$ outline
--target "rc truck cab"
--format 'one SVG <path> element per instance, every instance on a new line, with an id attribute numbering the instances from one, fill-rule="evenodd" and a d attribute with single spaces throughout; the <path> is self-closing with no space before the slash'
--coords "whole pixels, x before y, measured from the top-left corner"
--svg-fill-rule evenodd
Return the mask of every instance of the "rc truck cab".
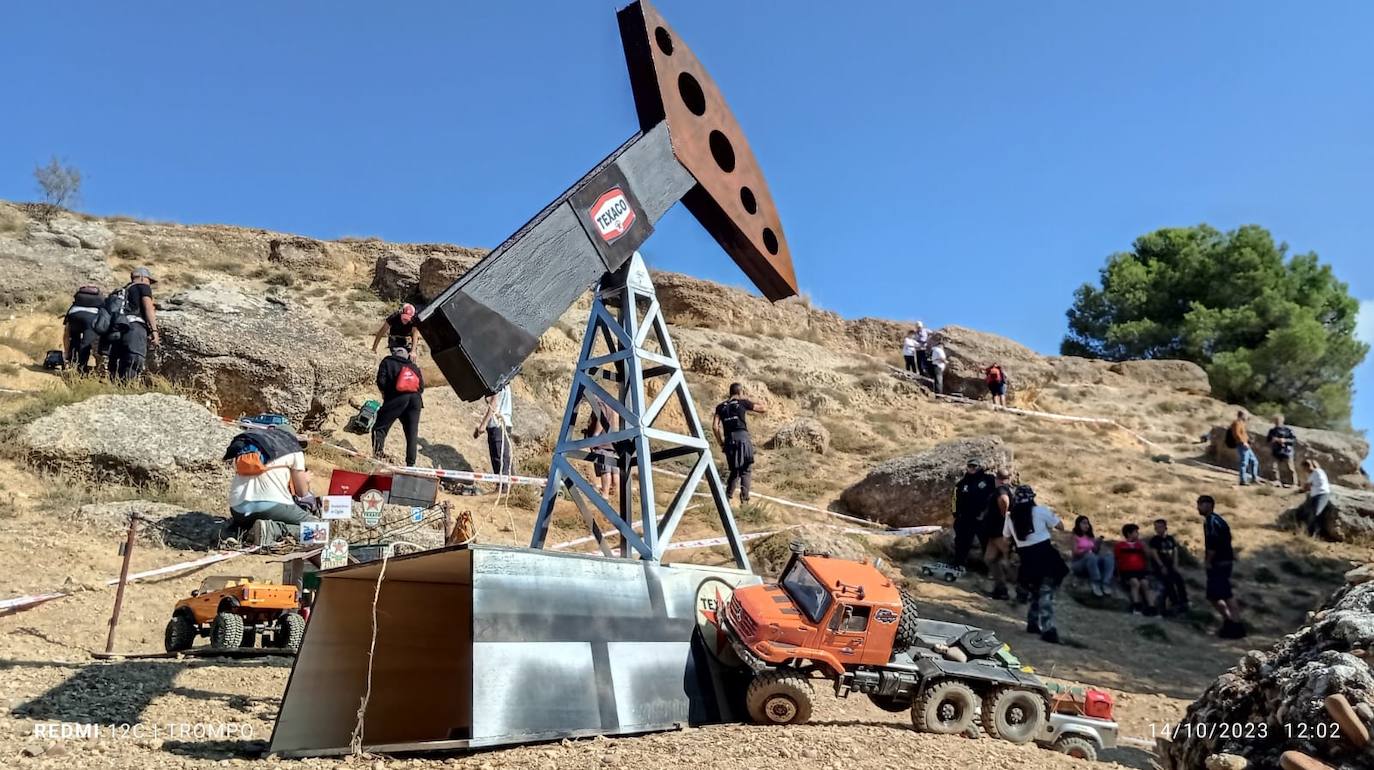
<path id="1" fill-rule="evenodd" d="M 191 647 L 197 636 L 208 636 L 212 647 L 217 649 L 252 647 L 258 634 L 271 636 L 273 646 L 294 651 L 298 651 L 307 621 L 300 613 L 300 597 L 296 586 L 255 582 L 251 577 L 217 576 L 206 578 L 190 597 L 178 601 L 165 631 L 165 649 L 169 652 L 183 651 Z"/>
<path id="2" fill-rule="evenodd" d="M 794 724 L 809 720 L 813 705 L 812 674 L 819 672 L 833 681 L 837 697 L 861 692 L 882 709 L 894 712 L 910 709 L 915 729 L 948 734 L 969 732 L 977 719 L 989 735 L 1021 744 L 1041 737 L 1046 728 L 1048 691 L 1044 683 L 1019 661 L 991 631 L 960 624 L 919 619 L 914 600 L 872 565 L 794 550 L 777 584 L 742 587 L 734 591 L 719 622 L 735 652 L 755 673 L 747 693 L 748 712 L 757 723 Z"/>

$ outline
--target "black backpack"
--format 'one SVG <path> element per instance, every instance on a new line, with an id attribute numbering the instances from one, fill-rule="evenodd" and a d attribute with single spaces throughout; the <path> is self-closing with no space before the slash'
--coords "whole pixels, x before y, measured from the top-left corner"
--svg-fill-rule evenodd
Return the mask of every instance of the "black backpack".
<path id="1" fill-rule="evenodd" d="M 59 350 L 51 350 L 46 353 L 43 363 L 43 368 L 47 370 L 55 370 L 63 368 L 65 361 L 63 351 Z"/>
<path id="2" fill-rule="evenodd" d="M 1227 428 L 1225 436 L 1225 445 L 1229 448 L 1235 449 L 1238 448 L 1239 442 L 1233 425 Z"/>
<path id="3" fill-rule="evenodd" d="M 130 283 L 112 292 L 107 296 L 96 317 L 94 328 L 97 334 L 104 335 L 127 324 L 125 317 L 129 315 L 127 292 L 132 284 Z"/>
<path id="4" fill-rule="evenodd" d="M 732 399 L 722 402 L 720 414 L 723 430 L 726 435 L 733 433 L 747 430 L 744 416 L 748 410 L 736 399 Z"/>

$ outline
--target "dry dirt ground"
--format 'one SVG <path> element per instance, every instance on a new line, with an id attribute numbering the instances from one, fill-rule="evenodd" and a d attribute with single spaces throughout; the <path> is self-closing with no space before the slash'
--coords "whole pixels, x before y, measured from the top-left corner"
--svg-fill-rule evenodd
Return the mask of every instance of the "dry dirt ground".
<path id="1" fill-rule="evenodd" d="M 1211 398 L 1135 387 L 1066 384 L 1018 394 L 1022 406 L 1063 413 L 1114 417 L 1156 444 L 1148 447 L 1118 428 L 1061 423 L 935 400 L 885 371 L 896 355 L 870 356 L 826 339 L 788 336 L 762 322 L 733 329 L 674 327 L 679 348 L 720 352 L 727 366 L 688 376 L 698 405 L 715 402 L 732 379 L 742 379 L 771 405 L 770 413 L 750 422 L 761 440 L 794 415 L 816 414 L 832 433 L 831 451 L 822 456 L 795 449 L 760 451 L 755 474 L 759 491 L 825 507 L 877 462 L 958 436 L 999 435 L 1014 449 L 1018 474 L 1062 515 L 1089 514 L 1102 534 L 1114 534 L 1124 522 L 1166 517 L 1185 548 L 1199 554 L 1202 537 L 1192 502 L 1198 493 L 1212 493 L 1232 525 L 1240 555 L 1236 584 L 1253 632 L 1244 642 L 1221 641 L 1205 608 L 1168 621 L 1129 616 L 1116 601 L 1095 601 L 1070 587 L 1060 598 L 1060 623 L 1069 643 L 1053 647 L 1023 633 L 1023 607 L 985 598 L 975 576 L 954 586 L 922 581 L 918 573 L 932 549 L 921 539 L 866 538 L 864 545 L 904 571 L 928 616 L 991 626 L 1042 674 L 1106 687 L 1116 694 L 1123 734 L 1147 741 L 1242 654 L 1298 627 L 1304 614 L 1339 584 L 1341 571 L 1370 554 L 1363 546 L 1311 543 L 1274 527 L 1275 514 L 1296 502 L 1290 493 L 1266 486 L 1238 489 L 1230 472 L 1199 463 L 1198 436 L 1233 410 Z M 70 516 L 82 502 L 157 498 L 217 513 L 223 499 L 173 490 L 98 487 L 76 478 L 41 475 L 11 456 L 0 467 L 0 598 L 64 588 L 76 594 L 0 620 L 0 766 L 122 768 L 240 766 L 259 763 L 290 668 L 283 659 L 96 662 L 89 653 L 103 648 L 114 591 L 100 584 L 119 572 L 118 534 L 77 527 Z M 858 699 L 841 701 L 822 695 L 815 724 L 792 728 L 718 726 L 638 738 L 587 740 L 439 758 L 386 760 L 387 766 L 448 764 L 477 767 L 725 767 L 802 762 L 809 767 L 1082 767 L 1075 761 L 1031 747 L 914 733 L 905 715 L 889 715 Z M 213 573 L 278 577 L 279 566 L 256 555 L 130 587 L 115 646 L 122 652 L 158 651 L 171 605 Z M 33 363 L 56 339 L 49 308 L 16 308 L 0 327 L 0 418 L 29 403 L 33 391 L 63 386 Z M 346 271 L 337 286 L 318 281 L 271 289 L 308 304 L 347 334 L 357 356 L 366 356 L 371 333 L 388 307 L 366 291 L 366 270 Z M 479 413 L 438 388 L 424 414 L 421 465 L 485 465 L 485 449 L 469 435 Z M 517 393 L 559 414 L 583 321 L 575 307 L 546 339 L 515 385 Z M 491 496 L 448 498 L 477 517 L 480 542 L 526 545 L 536 499 L 527 489 L 503 501 Z M 95 740 L 40 737 L 37 726 L 64 723 L 199 725 L 195 735 L 127 736 L 106 731 Z M 261 281 L 156 254 L 165 278 L 159 292 L 216 280 L 268 291 Z M 743 531 L 760 531 L 825 519 L 821 516 L 763 502 L 737 510 Z M 193 559 L 195 552 L 139 544 L 132 557 L 135 571 Z M 586 534 L 575 513 L 559 508 L 550 543 Z M 717 527 L 699 510 L 683 523 L 678 540 L 718 535 Z M 547 468 L 546 448 L 528 446 L 516 471 L 542 477 Z M 1130 745 L 1110 757 L 1123 766 L 1148 767 L 1147 752 Z M 347 458 L 314 448 L 310 461 L 318 476 Z M 719 549 L 673 553 L 673 558 L 721 564 L 726 556 Z M 374 765 L 370 759 L 301 761 L 301 766 Z M 236 725 L 239 735 L 204 735 L 205 726 Z M 1201 570 L 1186 571 L 1195 599 L 1201 600 Z M 344 404 L 326 426 L 337 429 L 353 408 Z M 326 294 L 347 300 L 316 302 Z"/>

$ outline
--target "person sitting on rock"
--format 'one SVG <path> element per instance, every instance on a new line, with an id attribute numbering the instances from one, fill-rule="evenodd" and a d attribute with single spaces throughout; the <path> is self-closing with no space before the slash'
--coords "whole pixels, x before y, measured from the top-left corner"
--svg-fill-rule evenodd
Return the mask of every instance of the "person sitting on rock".
<path id="1" fill-rule="evenodd" d="M 1081 515 L 1076 518 L 1072 531 L 1071 548 L 1071 569 L 1075 575 L 1089 580 L 1092 593 L 1096 596 L 1100 597 L 1111 594 L 1112 579 L 1115 572 L 1115 560 L 1112 551 L 1104 548 L 1104 538 L 1095 535 L 1090 519 Z"/>
<path id="2" fill-rule="evenodd" d="M 1114 545 L 1115 562 L 1119 578 L 1128 600 L 1131 614 L 1157 615 L 1157 610 L 1150 596 L 1149 583 L 1149 561 L 1146 546 L 1139 538 L 1139 526 L 1133 523 L 1128 523 L 1121 528 L 1123 539 Z"/>
<path id="3" fill-rule="evenodd" d="M 1325 531 L 1325 518 L 1330 500 L 1330 484 L 1326 473 L 1315 459 L 1309 458 L 1304 460 L 1303 465 L 1307 478 L 1300 490 L 1308 495 L 1298 510 L 1298 522 L 1306 524 L 1308 537 L 1316 537 Z"/>
<path id="4" fill-rule="evenodd" d="M 419 336 L 415 307 L 409 303 L 405 303 L 398 310 L 387 316 L 375 334 L 371 352 L 376 353 L 383 338 L 386 337 L 388 350 L 402 348 L 409 352 L 415 351 Z"/>
<path id="5" fill-rule="evenodd" d="M 310 488 L 310 477 L 306 467 L 302 441 L 288 431 L 276 427 L 242 432 L 231 440 L 223 459 L 234 463 L 235 475 L 229 487 L 230 530 L 244 532 L 246 541 L 266 548 L 284 537 L 299 538 L 301 523 L 312 519 L 312 511 L 318 510 L 318 504 Z"/>
<path id="6" fill-rule="evenodd" d="M 409 352 L 406 348 L 398 346 L 391 349 L 389 355 L 380 362 L 375 379 L 377 387 L 383 398 L 383 402 L 377 413 L 376 421 L 372 430 L 372 440 L 374 457 L 381 459 L 384 455 L 386 439 L 393 424 L 399 420 L 405 437 L 405 464 L 409 467 L 415 465 L 418 453 L 418 431 L 423 403 L 424 379 L 419 367 L 411 360 Z"/>
<path id="7" fill-rule="evenodd" d="M 1166 519 L 1160 518 L 1154 522 L 1154 534 L 1146 544 L 1155 578 L 1159 585 L 1157 604 L 1160 614 L 1175 614 L 1187 611 L 1188 601 L 1186 584 L 1179 570 L 1179 547 L 1177 541 L 1168 531 L 1168 523 Z"/>

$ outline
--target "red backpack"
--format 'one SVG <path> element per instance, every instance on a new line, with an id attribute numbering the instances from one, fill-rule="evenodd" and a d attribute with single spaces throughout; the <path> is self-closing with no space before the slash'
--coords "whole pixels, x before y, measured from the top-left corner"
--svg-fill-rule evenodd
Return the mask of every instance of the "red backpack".
<path id="1" fill-rule="evenodd" d="M 997 384 L 1003 382 L 1005 378 L 1004 374 L 1000 366 L 992 366 L 987 370 L 986 377 L 986 381 L 990 384 Z"/>
<path id="2" fill-rule="evenodd" d="M 395 385 L 395 389 L 397 393 L 416 393 L 420 392 L 421 386 L 421 379 L 418 371 L 412 364 L 404 364 L 397 375 Z"/>

